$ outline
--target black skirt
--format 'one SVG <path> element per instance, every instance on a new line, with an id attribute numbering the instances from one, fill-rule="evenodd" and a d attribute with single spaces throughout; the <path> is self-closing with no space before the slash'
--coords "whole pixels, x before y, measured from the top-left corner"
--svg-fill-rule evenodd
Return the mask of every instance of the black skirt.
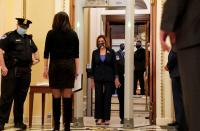
<path id="1" fill-rule="evenodd" d="M 75 59 L 63 59 L 61 60 L 50 60 L 49 71 L 49 86 L 52 88 L 57 89 L 72 88 L 74 87 L 75 75 L 75 68 L 76 70 L 75 63 Z"/>

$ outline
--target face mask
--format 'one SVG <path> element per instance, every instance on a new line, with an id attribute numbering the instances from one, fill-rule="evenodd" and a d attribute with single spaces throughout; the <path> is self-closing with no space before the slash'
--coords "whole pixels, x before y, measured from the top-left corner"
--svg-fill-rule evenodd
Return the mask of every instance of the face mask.
<path id="1" fill-rule="evenodd" d="M 119 48 L 123 51 L 124 50 L 124 46 L 122 46 Z"/>
<path id="2" fill-rule="evenodd" d="M 105 46 L 105 44 L 103 43 L 99 43 L 98 46 L 98 48 L 104 48 Z"/>
<path id="3" fill-rule="evenodd" d="M 140 45 L 136 45 L 136 48 L 140 48 L 142 46 Z"/>
<path id="4" fill-rule="evenodd" d="M 18 26 L 17 32 L 21 35 L 22 35 L 26 34 L 27 30 L 23 28 L 19 27 Z"/>

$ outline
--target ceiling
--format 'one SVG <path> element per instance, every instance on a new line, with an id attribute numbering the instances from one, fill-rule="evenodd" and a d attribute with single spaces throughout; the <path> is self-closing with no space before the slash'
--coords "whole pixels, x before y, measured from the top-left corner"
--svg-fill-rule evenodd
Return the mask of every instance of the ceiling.
<path id="1" fill-rule="evenodd" d="M 138 9 L 147 9 L 147 6 L 145 2 L 143 1 L 145 0 L 135 0 L 135 8 Z"/>
<path id="2" fill-rule="evenodd" d="M 118 25 L 125 24 L 125 16 L 123 15 L 106 15 L 106 21 L 110 23 L 112 25 Z M 146 14 L 144 15 L 136 15 L 135 18 L 136 24 L 139 23 L 146 22 L 144 21 L 149 21 L 150 17 L 151 16 Z"/>

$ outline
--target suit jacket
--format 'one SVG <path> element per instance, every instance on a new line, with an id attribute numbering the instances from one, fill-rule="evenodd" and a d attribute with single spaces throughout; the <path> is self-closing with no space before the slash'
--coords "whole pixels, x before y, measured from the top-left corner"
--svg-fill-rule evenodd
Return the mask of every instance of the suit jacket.
<path id="1" fill-rule="evenodd" d="M 116 65 L 118 72 L 119 75 L 123 75 L 124 73 L 124 67 L 125 61 L 124 57 L 124 53 L 121 49 L 117 51 L 116 54 Z"/>
<path id="2" fill-rule="evenodd" d="M 110 49 L 106 49 L 106 56 L 105 61 L 102 62 L 100 58 L 100 51 L 101 50 L 97 49 L 93 51 L 92 58 L 92 77 L 93 77 L 95 81 L 114 81 L 115 77 L 117 74 L 116 63 L 116 59 L 114 50 Z"/>
<path id="3" fill-rule="evenodd" d="M 145 53 L 145 49 L 141 47 L 142 48 L 137 49 L 134 54 L 134 61 L 135 71 L 145 71 L 145 56 L 146 58 Z"/>
<path id="4" fill-rule="evenodd" d="M 176 34 L 176 43 L 175 45 L 177 49 L 185 48 L 197 45 L 198 44 L 200 44 L 200 10 L 199 12 L 200 6 L 200 0 L 167 0 L 164 6 L 163 14 L 162 19 L 161 25 L 161 29 L 168 32 L 175 32 Z"/>
<path id="5" fill-rule="evenodd" d="M 175 52 L 172 50 L 169 52 L 168 59 L 167 67 L 169 71 L 169 73 L 171 78 L 177 77 L 181 77 L 180 76 L 178 68 L 177 56 Z"/>

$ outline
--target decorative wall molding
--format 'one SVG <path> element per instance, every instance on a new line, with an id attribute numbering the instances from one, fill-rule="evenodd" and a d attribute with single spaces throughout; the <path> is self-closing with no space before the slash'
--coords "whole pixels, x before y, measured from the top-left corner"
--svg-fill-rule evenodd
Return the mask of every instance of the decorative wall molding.
<path id="1" fill-rule="evenodd" d="M 156 125 L 166 125 L 168 123 L 172 122 L 174 120 L 170 117 L 171 118 L 165 118 L 167 117 L 163 118 L 158 118 L 157 117 L 156 122 L 157 120 Z"/>
<path id="2" fill-rule="evenodd" d="M 156 54 L 156 62 L 157 60 L 156 71 L 156 91 L 157 98 L 156 96 L 157 106 L 156 104 L 157 109 L 157 113 L 156 124 L 161 125 L 165 125 L 170 122 L 174 119 L 173 111 L 173 107 L 172 103 L 173 103 L 171 87 L 171 83 L 170 79 L 169 74 L 168 72 L 164 70 L 164 67 L 167 62 L 167 58 L 168 54 L 167 52 L 163 52 L 161 47 L 159 35 L 160 33 L 160 25 L 163 7 L 165 0 L 158 0 L 157 3 L 157 33 L 156 44 L 157 42 L 156 49 L 157 47 Z"/>
<path id="3" fill-rule="evenodd" d="M 55 0 L 55 14 L 61 11 L 64 11 L 64 0 Z"/>
<path id="4" fill-rule="evenodd" d="M 68 14 L 69 14 L 70 2 L 70 0 L 55 0 L 55 15 L 57 12 L 64 11 Z"/>

